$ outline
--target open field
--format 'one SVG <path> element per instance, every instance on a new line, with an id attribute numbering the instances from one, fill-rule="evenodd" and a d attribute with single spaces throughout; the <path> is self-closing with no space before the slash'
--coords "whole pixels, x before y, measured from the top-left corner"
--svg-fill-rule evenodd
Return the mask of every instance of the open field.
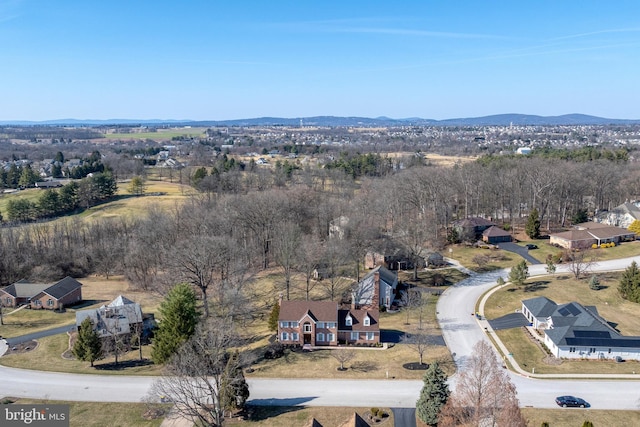
<path id="1" fill-rule="evenodd" d="M 520 289 L 510 286 L 497 291 L 490 297 L 485 306 L 485 315 L 489 320 L 511 313 L 521 308 L 521 301 L 538 296 L 545 296 L 558 303 L 564 303 L 575 301 L 587 306 L 592 305 L 597 307 L 599 314 L 624 335 L 640 335 L 640 305 L 622 299 L 619 295 L 617 289 L 620 273 L 601 273 L 597 275 L 603 288 L 597 291 L 589 289 L 588 279 L 577 280 L 566 274 L 529 279 L 526 287 Z M 618 363 L 610 361 L 572 361 L 564 360 L 558 365 L 550 365 L 544 362 L 546 355 L 528 336 L 522 328 L 496 331 L 522 368 L 528 370 L 535 368 L 535 373 L 625 373 L 640 372 L 640 363 L 633 361 Z"/>
<path id="2" fill-rule="evenodd" d="M 478 157 L 470 156 L 451 156 L 441 155 L 433 153 L 427 153 L 424 157 L 427 162 L 432 165 L 439 166 L 453 167 L 457 164 L 461 164 L 470 162 L 475 161 Z"/>
<path id="3" fill-rule="evenodd" d="M 158 129 L 157 132 L 123 133 L 114 133 L 104 134 L 104 138 L 108 140 L 144 140 L 149 139 L 157 141 L 169 141 L 175 137 L 205 137 L 204 133 L 207 128 L 203 127 L 196 127 L 192 128 L 180 128 Z"/>
<path id="4" fill-rule="evenodd" d="M 6 220 L 7 204 L 9 200 L 27 200 L 33 203 L 37 202 L 43 190 L 36 188 L 27 188 L 29 189 L 20 190 L 15 192 L 9 193 L 0 193 L 0 213 L 2 213 L 5 220 Z"/>
<path id="5" fill-rule="evenodd" d="M 28 399 L 7 399 L 16 404 L 64 404 L 69 405 L 69 426 L 98 427 L 110 427 L 114 426 L 129 427 L 157 427 L 161 425 L 164 417 L 152 420 L 147 420 L 142 417 L 147 410 L 148 406 L 143 403 L 114 403 L 94 402 L 47 401 Z M 167 408 L 164 408 L 168 410 L 168 405 L 163 405 Z"/>

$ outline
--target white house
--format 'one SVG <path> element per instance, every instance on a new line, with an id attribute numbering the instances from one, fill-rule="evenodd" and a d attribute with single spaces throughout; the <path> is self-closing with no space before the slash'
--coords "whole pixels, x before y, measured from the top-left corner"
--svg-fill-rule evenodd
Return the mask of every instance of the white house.
<path id="1" fill-rule="evenodd" d="M 554 356 L 559 358 L 582 359 L 615 359 L 619 357 L 625 360 L 640 360 L 640 336 L 623 336 L 606 322 L 598 313 L 595 306 L 584 306 L 576 302 L 572 302 L 559 305 L 545 297 L 538 297 L 522 301 L 522 313 L 536 329 L 544 329 L 544 343 Z"/>
<path id="2" fill-rule="evenodd" d="M 596 222 L 618 227 L 627 228 L 636 220 L 640 219 L 640 202 L 626 202 L 608 211 L 603 211 L 599 212 L 594 216 L 593 221 Z"/>

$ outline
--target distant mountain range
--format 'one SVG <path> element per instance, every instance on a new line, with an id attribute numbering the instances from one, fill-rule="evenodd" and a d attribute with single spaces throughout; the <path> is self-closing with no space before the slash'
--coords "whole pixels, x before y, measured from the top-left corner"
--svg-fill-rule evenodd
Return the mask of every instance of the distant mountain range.
<path id="1" fill-rule="evenodd" d="M 121 125 L 129 126 L 142 125 L 151 125 L 155 126 L 166 125 L 175 126 L 179 125 L 198 126 L 290 126 L 319 126 L 328 127 L 351 126 L 373 127 L 378 126 L 480 126 L 537 125 L 606 125 L 615 124 L 619 125 L 640 124 L 640 119 L 633 120 L 604 118 L 581 114 L 571 114 L 556 116 L 543 116 L 519 114 L 502 114 L 471 118 L 459 118 L 440 120 L 416 118 L 394 119 L 386 117 L 369 118 L 363 117 L 348 117 L 326 116 L 288 118 L 266 117 L 257 118 L 213 121 L 173 120 L 133 120 L 129 119 L 89 120 L 65 119 L 45 121 L 0 121 L 1 126 L 98 126 Z"/>

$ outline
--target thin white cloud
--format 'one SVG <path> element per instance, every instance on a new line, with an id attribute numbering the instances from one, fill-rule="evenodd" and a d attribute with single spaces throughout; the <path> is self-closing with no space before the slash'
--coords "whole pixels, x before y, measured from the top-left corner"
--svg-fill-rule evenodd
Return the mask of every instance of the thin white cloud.
<path id="1" fill-rule="evenodd" d="M 0 23 L 3 23 L 11 21 L 19 17 L 20 15 L 19 10 L 25 0 L 0 0 Z"/>
<path id="2" fill-rule="evenodd" d="M 344 19 L 328 20 L 308 21 L 270 24 L 269 27 L 273 27 L 304 32 L 376 34 L 404 36 L 467 39 L 504 39 L 505 37 L 488 34 L 468 33 L 453 32 L 426 30 L 413 28 L 403 28 L 404 25 L 410 24 L 415 27 L 417 23 L 416 19 L 394 18 L 357 18 L 355 19 Z"/>
<path id="3" fill-rule="evenodd" d="M 612 29 L 595 31 L 591 32 L 581 33 L 563 36 L 551 39 L 548 41 L 556 41 L 572 39 L 580 38 L 589 37 L 596 35 L 608 34 L 621 33 L 635 33 L 640 32 L 640 28 L 622 28 L 618 29 Z"/>

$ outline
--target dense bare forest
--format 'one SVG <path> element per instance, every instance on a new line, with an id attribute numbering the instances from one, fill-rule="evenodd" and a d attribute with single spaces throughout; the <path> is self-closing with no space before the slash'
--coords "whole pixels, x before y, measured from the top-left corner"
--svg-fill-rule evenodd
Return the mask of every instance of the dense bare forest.
<path id="1" fill-rule="evenodd" d="M 319 265 L 357 281 L 361 274 L 360 263 L 367 251 L 392 247 L 408 256 L 444 248 L 450 221 L 470 216 L 487 216 L 509 229 L 523 229 L 528 214 L 534 207 L 539 211 L 543 231 L 569 226 L 574 218 L 611 208 L 638 195 L 640 169 L 629 151 L 616 148 L 592 150 L 589 156 L 549 155 L 549 150 L 540 150 L 536 156 L 490 155 L 448 166 L 432 166 L 421 153 L 378 154 L 343 147 L 321 162 L 301 162 L 299 158 L 279 157 L 271 167 L 263 167 L 208 148 L 200 166 L 193 164 L 180 172 L 184 179 L 200 191 L 185 204 L 170 210 L 153 209 L 145 216 L 132 219 L 114 218 L 88 222 L 70 217 L 42 223 L 7 226 L 0 229 L 0 282 L 4 285 L 25 277 L 51 281 L 67 275 L 80 276 L 92 273 L 105 275 L 124 274 L 135 287 L 153 289 L 183 281 L 194 284 L 209 301 L 211 309 L 241 315 L 249 308 L 245 301 L 256 300 L 244 290 L 253 275 L 267 268 L 278 267 L 284 276 L 283 290 L 287 295 L 291 287 L 303 288 L 309 294 L 311 272 Z M 119 148 L 104 157 L 108 173 L 118 168 L 117 156 L 137 166 L 142 163 Z M 335 300 L 345 291 L 339 282 L 324 280 L 316 290 Z M 131 169 L 144 174 L 144 167 Z M 337 232 L 343 238 L 329 238 Z"/>

